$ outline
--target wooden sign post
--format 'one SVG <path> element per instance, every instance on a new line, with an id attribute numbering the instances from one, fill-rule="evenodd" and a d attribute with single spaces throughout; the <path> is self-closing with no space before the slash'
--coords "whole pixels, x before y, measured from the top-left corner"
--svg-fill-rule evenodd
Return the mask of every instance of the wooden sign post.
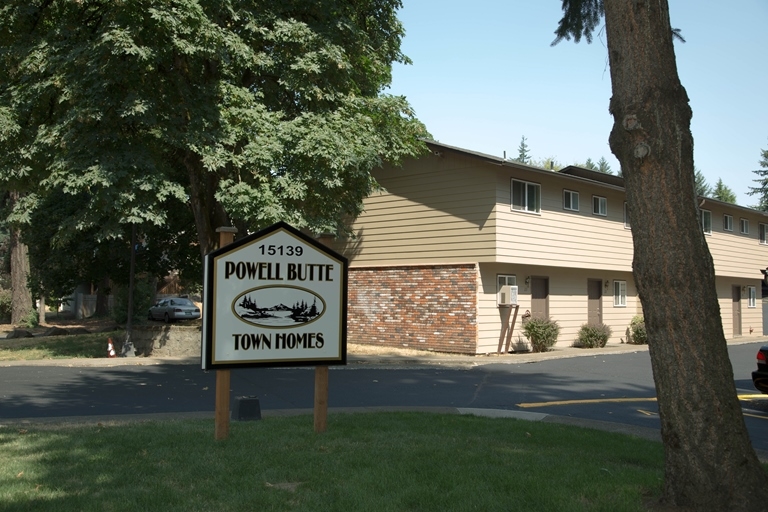
<path id="1" fill-rule="evenodd" d="M 231 374 L 229 369 L 218 369 L 216 373 L 215 414 L 215 439 L 220 440 L 227 439 L 229 434 L 230 420 L 230 398 Z M 237 228 L 221 227 L 216 230 L 219 234 L 219 248 L 225 247 L 234 241 L 234 236 L 237 231 Z"/>
<path id="2" fill-rule="evenodd" d="M 229 430 L 230 370 L 236 368 L 315 366 L 315 392 L 314 396 L 315 432 L 324 432 L 327 427 L 329 365 L 346 365 L 346 327 L 348 262 L 346 258 L 304 233 L 283 222 L 278 222 L 272 226 L 233 241 L 233 230 L 225 228 L 220 229 L 220 248 L 206 255 L 205 262 L 202 348 L 202 370 L 217 370 L 216 411 L 216 439 L 226 439 Z"/>
<path id="3" fill-rule="evenodd" d="M 326 431 L 327 427 L 328 389 L 329 391 L 329 370 L 328 366 L 316 366 L 315 371 L 314 409 L 314 432 L 321 433 Z"/>

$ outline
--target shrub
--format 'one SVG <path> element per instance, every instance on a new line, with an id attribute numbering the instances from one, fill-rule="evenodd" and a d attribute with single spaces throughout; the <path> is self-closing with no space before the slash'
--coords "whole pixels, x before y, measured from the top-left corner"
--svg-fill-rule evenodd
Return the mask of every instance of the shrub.
<path id="1" fill-rule="evenodd" d="M 611 328 L 605 324 L 586 324 L 582 325 L 578 334 L 574 346 L 585 348 L 601 348 L 605 346 L 612 333 Z"/>
<path id="2" fill-rule="evenodd" d="M 12 297 L 11 290 L 9 289 L 0 288 L 0 322 L 5 323 L 10 323 L 11 319 L 12 311 Z"/>
<path id="3" fill-rule="evenodd" d="M 641 315 L 637 315 L 631 320 L 629 328 L 630 334 L 628 341 L 634 344 L 647 344 L 647 335 L 644 321 L 644 317 Z"/>
<path id="4" fill-rule="evenodd" d="M 526 338 L 530 341 L 533 352 L 547 352 L 556 342 L 559 334 L 560 328 L 557 322 L 548 318 L 531 318 L 524 324 L 523 331 Z"/>
<path id="5" fill-rule="evenodd" d="M 30 309 L 27 313 L 20 321 L 20 326 L 29 329 L 36 328 L 39 324 L 39 315 L 37 309 Z"/>

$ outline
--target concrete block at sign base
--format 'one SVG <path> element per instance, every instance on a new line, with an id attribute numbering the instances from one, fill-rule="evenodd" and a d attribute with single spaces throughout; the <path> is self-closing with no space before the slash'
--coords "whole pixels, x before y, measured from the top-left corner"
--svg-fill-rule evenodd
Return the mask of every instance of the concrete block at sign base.
<path id="1" fill-rule="evenodd" d="M 252 421 L 261 419 L 260 403 L 258 397 L 254 396 L 243 396 L 241 397 L 236 397 L 234 401 L 232 413 L 232 418 L 237 421 Z"/>

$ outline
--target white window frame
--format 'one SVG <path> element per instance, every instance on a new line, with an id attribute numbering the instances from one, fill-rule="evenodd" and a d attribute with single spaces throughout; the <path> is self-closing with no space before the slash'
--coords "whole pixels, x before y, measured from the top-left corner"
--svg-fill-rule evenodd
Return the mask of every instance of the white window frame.
<path id="1" fill-rule="evenodd" d="M 759 236 L 758 234 L 759 242 L 760 244 L 764 245 L 768 245 L 768 224 L 760 223 L 758 224 L 759 230 L 758 228 Z"/>
<path id="2" fill-rule="evenodd" d="M 510 202 L 511 206 L 511 210 L 532 213 L 540 213 L 541 209 L 541 184 L 519 180 L 513 178 L 511 181 L 511 198 Z M 521 204 L 517 205 L 515 203 L 515 185 L 516 183 L 522 186 Z"/>
<path id="3" fill-rule="evenodd" d="M 515 286 L 517 285 L 516 280 L 516 274 L 497 274 L 497 292 L 500 291 L 501 287 L 506 285 Z"/>
<path id="4" fill-rule="evenodd" d="M 726 231 L 733 231 L 733 216 L 724 213 L 723 218 L 723 230 Z"/>
<path id="5" fill-rule="evenodd" d="M 756 306 L 756 287 L 754 286 L 747 286 L 747 288 L 748 308 L 755 308 Z"/>
<path id="6" fill-rule="evenodd" d="M 627 285 L 626 281 L 618 280 L 614 280 L 614 307 L 626 307 L 627 303 Z"/>
<path id="7" fill-rule="evenodd" d="M 594 215 L 607 216 L 607 198 L 600 196 L 592 195 L 592 211 Z"/>
<path id="8" fill-rule="evenodd" d="M 579 212 L 579 193 L 573 190 L 563 189 L 563 209 L 566 210 Z M 575 207 L 573 206 L 575 202 Z"/>
<path id="9" fill-rule="evenodd" d="M 711 210 L 700 210 L 701 216 L 700 214 L 702 228 L 703 232 L 710 235 L 712 234 L 712 221 Z"/>
<path id="10" fill-rule="evenodd" d="M 627 229 L 631 229 L 631 223 L 630 221 L 628 204 L 625 200 L 623 209 L 624 211 L 624 227 Z"/>
<path id="11" fill-rule="evenodd" d="M 749 223 L 748 219 L 742 218 L 740 218 L 740 233 L 745 235 L 749 234 Z"/>

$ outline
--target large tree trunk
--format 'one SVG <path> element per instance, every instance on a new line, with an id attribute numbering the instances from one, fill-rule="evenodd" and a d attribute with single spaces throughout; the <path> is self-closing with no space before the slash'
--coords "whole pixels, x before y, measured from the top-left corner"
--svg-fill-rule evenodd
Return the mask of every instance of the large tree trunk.
<path id="1" fill-rule="evenodd" d="M 215 230 L 223 226 L 230 226 L 230 221 L 220 204 L 215 198 L 215 194 L 218 184 L 218 176 L 214 173 L 205 170 L 199 156 L 187 150 L 183 158 L 183 163 L 188 173 L 190 186 L 189 195 L 190 205 L 194 216 L 198 237 L 199 245 L 202 257 L 218 248 L 218 236 Z"/>
<path id="2" fill-rule="evenodd" d="M 751 445 L 739 404 L 721 320 L 715 284 L 714 265 L 703 234 L 694 191 L 693 141 L 690 129 L 691 109 L 677 73 L 667 0 L 605 1 L 606 28 L 613 93 L 609 108 L 615 120 L 609 144 L 622 166 L 631 218 L 634 247 L 633 271 L 644 313 L 658 401 L 665 452 L 664 502 L 698 511 L 764 510 L 768 480 Z"/>
<path id="3" fill-rule="evenodd" d="M 11 324 L 16 325 L 21 323 L 33 309 L 31 292 L 28 285 L 29 266 L 28 251 L 27 246 L 21 242 L 21 230 L 16 227 L 12 227 L 10 231 L 11 280 L 12 304 L 12 309 Z M 15 191 L 10 192 L 11 205 L 15 204 L 20 198 L 20 194 Z"/>

